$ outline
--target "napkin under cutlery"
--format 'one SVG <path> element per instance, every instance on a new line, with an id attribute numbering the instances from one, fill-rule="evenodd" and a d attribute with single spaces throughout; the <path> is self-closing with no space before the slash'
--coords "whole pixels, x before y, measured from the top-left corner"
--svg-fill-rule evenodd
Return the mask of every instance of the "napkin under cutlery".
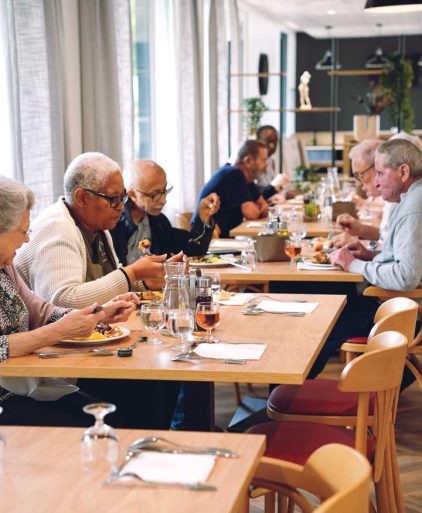
<path id="1" fill-rule="evenodd" d="M 142 479 L 149 482 L 160 483 L 172 483 L 189 484 L 204 483 L 208 478 L 213 468 L 215 462 L 216 456 L 210 455 L 184 454 L 174 454 L 155 452 L 141 452 L 130 459 L 126 465 L 121 469 L 120 474 L 132 473 L 136 474 Z"/>
<path id="2" fill-rule="evenodd" d="M 256 306 L 257 309 L 263 310 L 269 313 L 311 313 L 315 310 L 319 303 L 313 302 L 306 302 L 306 303 L 291 301 L 282 301 L 264 300 L 259 303 Z"/>
<path id="3" fill-rule="evenodd" d="M 221 342 L 216 344 L 199 344 L 193 351 L 202 357 L 216 359 L 239 360 L 259 360 L 267 347 L 266 344 L 258 343 L 255 344 L 250 342 L 242 344 L 243 343 L 227 343 Z"/>

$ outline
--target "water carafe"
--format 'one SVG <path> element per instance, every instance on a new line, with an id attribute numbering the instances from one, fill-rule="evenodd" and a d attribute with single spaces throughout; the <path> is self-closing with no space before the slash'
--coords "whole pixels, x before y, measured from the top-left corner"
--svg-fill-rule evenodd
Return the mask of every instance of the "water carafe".
<path id="1" fill-rule="evenodd" d="M 165 284 L 163 294 L 163 304 L 167 310 L 182 309 L 189 309 L 189 298 L 188 289 L 189 277 L 184 274 L 185 268 L 185 264 L 182 262 L 164 262 L 165 278 Z"/>

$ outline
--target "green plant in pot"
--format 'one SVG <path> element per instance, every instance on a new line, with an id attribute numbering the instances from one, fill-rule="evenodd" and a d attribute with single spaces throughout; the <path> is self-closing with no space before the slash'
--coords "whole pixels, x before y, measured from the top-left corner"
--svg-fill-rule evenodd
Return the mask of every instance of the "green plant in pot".
<path id="1" fill-rule="evenodd" d="M 399 52 L 395 52 L 388 57 L 388 61 L 384 67 L 384 72 L 381 76 L 381 84 L 387 90 L 390 101 L 388 108 L 390 121 L 399 131 L 403 130 L 410 133 L 414 127 L 414 113 L 411 101 L 410 93 L 413 79 L 413 71 L 411 61 L 407 59 Z"/>
<path id="2" fill-rule="evenodd" d="M 261 120 L 262 116 L 265 111 L 269 110 L 268 108 L 260 97 L 252 97 L 243 99 L 243 106 L 246 111 L 246 115 L 244 118 L 245 126 L 247 131 L 248 137 L 255 136 L 260 125 Z"/>

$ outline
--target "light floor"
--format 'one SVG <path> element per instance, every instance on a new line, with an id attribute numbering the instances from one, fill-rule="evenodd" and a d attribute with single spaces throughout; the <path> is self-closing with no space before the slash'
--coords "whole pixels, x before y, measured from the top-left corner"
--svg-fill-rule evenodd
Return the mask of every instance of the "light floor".
<path id="1" fill-rule="evenodd" d="M 416 383 L 401 393 L 398 409 L 398 413 L 396 425 L 396 436 L 399 464 L 405 498 L 406 513 L 422 513 L 422 391 Z M 216 389 L 216 424 L 224 430 L 227 426 L 236 408 L 232 384 L 217 384 Z M 242 396 L 253 395 L 264 397 L 267 391 L 267 387 L 254 385 L 252 393 L 246 389 L 246 385 L 241 385 Z M 343 366 L 336 363 L 329 363 L 322 377 L 335 379 Z M 251 502 L 250 513 L 263 513 L 263 499 L 257 499 Z"/>

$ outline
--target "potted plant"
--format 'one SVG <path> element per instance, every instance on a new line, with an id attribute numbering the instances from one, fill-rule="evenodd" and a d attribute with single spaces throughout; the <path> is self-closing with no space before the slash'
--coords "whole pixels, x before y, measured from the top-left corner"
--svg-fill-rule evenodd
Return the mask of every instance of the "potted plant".
<path id="1" fill-rule="evenodd" d="M 407 132 L 411 132 L 414 126 L 414 113 L 411 101 L 410 93 L 413 77 L 413 71 L 411 61 L 398 52 L 396 52 L 389 56 L 388 61 L 384 67 L 384 72 L 381 78 L 381 84 L 388 92 L 390 98 L 390 102 L 388 106 L 390 120 L 393 126 L 397 127 L 398 131 L 403 130 Z"/>
<path id="2" fill-rule="evenodd" d="M 243 106 L 246 111 L 246 115 L 244 118 L 245 125 L 248 137 L 255 136 L 260 125 L 260 123 L 263 113 L 268 110 L 268 108 L 260 97 L 252 97 L 243 99 Z"/>

